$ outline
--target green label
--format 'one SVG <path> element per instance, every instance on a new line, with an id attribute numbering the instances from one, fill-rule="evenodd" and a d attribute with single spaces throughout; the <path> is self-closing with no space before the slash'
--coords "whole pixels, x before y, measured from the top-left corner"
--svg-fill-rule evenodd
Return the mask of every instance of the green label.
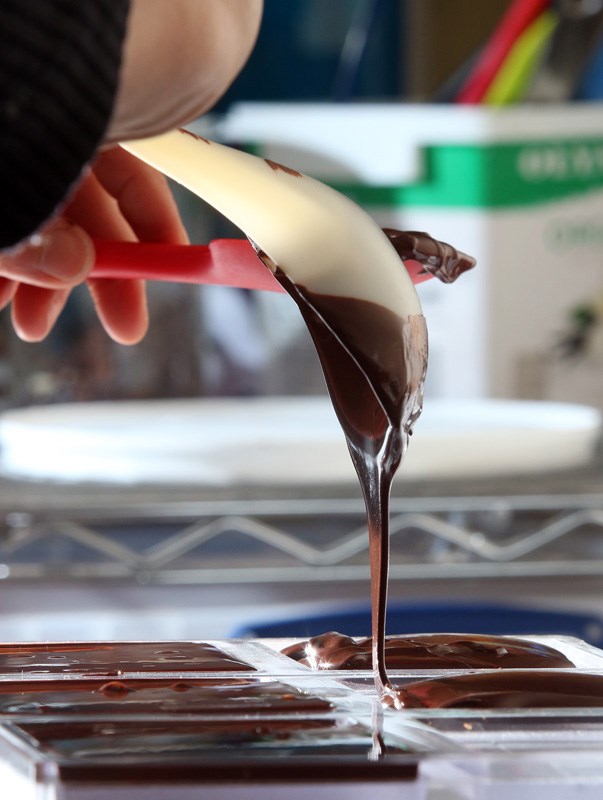
<path id="1" fill-rule="evenodd" d="M 363 206 L 390 206 L 507 207 L 532 205 L 582 194 L 594 189 L 603 187 L 603 138 L 536 141 L 485 145 L 436 145 L 423 148 L 424 169 L 422 182 L 410 185 L 372 186 L 353 183 L 329 181 L 331 185 Z"/>

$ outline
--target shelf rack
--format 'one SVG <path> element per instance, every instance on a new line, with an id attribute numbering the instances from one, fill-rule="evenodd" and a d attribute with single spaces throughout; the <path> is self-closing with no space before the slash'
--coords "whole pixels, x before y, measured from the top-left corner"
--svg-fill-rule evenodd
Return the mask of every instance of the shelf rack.
<path id="1" fill-rule="evenodd" d="M 5 480 L 0 482 L 0 579 L 7 581 L 124 581 L 170 585 L 366 581 L 368 576 L 368 545 L 363 504 L 356 486 L 279 487 L 269 490 L 252 486 L 212 490 L 196 487 L 76 485 L 56 485 Z M 570 473 L 454 481 L 395 483 L 391 504 L 391 577 L 392 581 L 460 579 L 603 576 L 603 467 L 598 458 L 596 463 Z"/>

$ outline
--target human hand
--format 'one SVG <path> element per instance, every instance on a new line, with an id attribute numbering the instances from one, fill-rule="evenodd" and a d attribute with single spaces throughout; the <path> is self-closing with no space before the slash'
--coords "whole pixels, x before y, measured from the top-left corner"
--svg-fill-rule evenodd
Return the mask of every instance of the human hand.
<path id="1" fill-rule="evenodd" d="M 148 322 L 144 282 L 87 278 L 94 264 L 93 238 L 152 242 L 183 243 L 188 240 L 165 178 L 115 145 L 116 141 L 153 135 L 184 123 L 206 111 L 228 87 L 249 55 L 259 26 L 262 0 L 171 0 L 168 15 L 164 0 L 132 0 L 119 88 L 104 147 L 61 212 L 15 251 L 0 254 L 0 309 L 12 302 L 12 320 L 16 333 L 27 342 L 40 341 L 50 332 L 74 286 L 87 281 L 100 321 L 109 335 L 121 344 L 136 344 L 146 333 Z"/>
<path id="2" fill-rule="evenodd" d="M 64 306 L 72 288 L 86 280 L 100 320 L 107 333 L 116 341 L 125 344 L 134 344 L 144 336 L 149 325 L 143 281 L 87 278 L 96 258 L 92 238 L 152 242 L 184 243 L 188 240 L 165 177 L 117 146 L 101 153 L 90 172 L 82 182 L 59 218 L 52 221 L 14 254 L 0 256 L 0 309 L 12 302 L 11 316 L 14 329 L 23 340 L 31 342 L 43 340 L 52 328 Z"/>

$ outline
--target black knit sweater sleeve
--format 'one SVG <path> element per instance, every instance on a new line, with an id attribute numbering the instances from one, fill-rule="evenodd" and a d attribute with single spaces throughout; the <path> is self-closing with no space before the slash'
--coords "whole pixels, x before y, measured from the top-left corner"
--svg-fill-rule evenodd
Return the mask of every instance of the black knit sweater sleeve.
<path id="1" fill-rule="evenodd" d="M 60 205 L 101 142 L 112 111 L 117 85 L 130 0 L 0 0 L 0 185 L 2 192 L 0 219 L 0 249 L 10 247 L 34 232 Z"/>

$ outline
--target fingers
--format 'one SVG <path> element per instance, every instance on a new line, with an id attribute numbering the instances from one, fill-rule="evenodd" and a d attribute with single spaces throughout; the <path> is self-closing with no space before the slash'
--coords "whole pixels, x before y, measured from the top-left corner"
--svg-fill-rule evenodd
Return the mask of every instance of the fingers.
<path id="1" fill-rule="evenodd" d="M 11 302 L 18 287 L 18 284 L 14 281 L 0 276 L 0 310 L 4 309 Z"/>
<path id="2" fill-rule="evenodd" d="M 127 215 L 122 212 L 119 201 L 112 193 L 123 194 L 129 179 L 115 174 L 123 166 L 126 173 L 130 165 L 113 156 L 114 150 L 102 154 L 95 165 L 94 172 L 78 190 L 65 210 L 65 214 L 72 223 L 86 224 L 88 230 L 94 238 L 127 241 L 135 241 L 137 237 L 133 227 L 142 230 L 144 226 L 137 219 L 137 214 L 142 215 L 148 204 L 152 209 L 157 190 L 147 184 L 137 189 L 131 202 L 137 202 L 142 210 L 134 212 L 134 220 L 132 225 Z M 144 337 L 148 327 L 148 312 L 143 282 L 106 279 L 88 279 L 88 286 L 100 321 L 109 336 L 120 344 L 134 344 Z M 159 191 L 169 191 L 166 183 Z"/>
<path id="3" fill-rule="evenodd" d="M 34 342 L 44 339 L 49 333 L 65 304 L 71 287 L 85 280 L 94 263 L 94 248 L 89 236 L 82 228 L 69 224 L 65 219 L 57 219 L 47 226 L 16 252 L 0 256 L 0 310 L 12 302 L 12 321 L 16 334 L 25 341 Z"/>
<path id="4" fill-rule="evenodd" d="M 116 147 L 101 154 L 95 163 L 94 172 L 100 184 L 116 201 L 121 213 L 139 240 L 149 242 L 165 242 L 175 244 L 183 244 L 189 241 L 180 217 L 177 206 L 164 175 L 152 168 L 121 148 Z"/>
<path id="5" fill-rule="evenodd" d="M 136 237 L 131 227 L 120 211 L 116 200 L 102 186 L 95 173 L 91 172 L 76 190 L 63 212 L 63 216 L 72 224 L 82 227 L 93 238 L 113 240 L 134 241 Z"/>
<path id="6" fill-rule="evenodd" d="M 69 294 L 70 289 L 50 289 L 25 283 L 21 283 L 16 290 L 12 302 L 12 321 L 15 331 L 20 338 L 28 342 L 35 342 L 40 341 L 46 337 L 54 325 L 66 302 Z"/>
<path id="7" fill-rule="evenodd" d="M 92 172 L 86 176 L 64 209 L 63 216 L 45 227 L 17 252 L 0 256 L 0 309 L 13 302 L 12 319 L 17 334 L 26 341 L 38 341 L 48 334 L 64 305 L 71 287 L 87 280 L 99 318 L 108 334 L 119 343 L 134 344 L 143 337 L 148 327 L 148 312 L 143 282 L 114 280 L 87 279 L 95 261 L 93 238 L 127 241 L 139 240 L 175 243 L 186 243 L 187 237 L 167 182 L 162 175 L 118 147 L 100 154 Z"/>
<path id="8" fill-rule="evenodd" d="M 148 312 L 144 282 L 133 280 L 100 280 L 90 279 L 88 285 L 98 316 L 104 328 L 110 337 L 120 344 L 131 345 L 140 341 L 146 333 L 148 328 Z"/>
<path id="9" fill-rule="evenodd" d="M 17 251 L 7 255 L 0 256 L 0 270 L 3 276 L 18 281 L 23 281 L 40 287 L 57 288 L 67 285 L 72 286 L 82 282 L 92 268 L 94 261 L 94 248 L 89 235 L 79 227 L 61 219 L 53 222 L 31 238 L 26 244 Z"/>
<path id="10" fill-rule="evenodd" d="M 186 243 L 188 238 L 166 179 L 163 175 L 120 148 L 116 147 L 101 154 L 94 165 L 94 177 L 77 195 L 66 212 L 72 221 L 81 222 L 94 214 L 93 235 L 99 238 L 155 242 Z M 89 279 L 88 284 L 100 320 L 108 334 L 120 344 L 133 344 L 142 339 L 148 329 L 148 312 L 143 282 Z"/>

